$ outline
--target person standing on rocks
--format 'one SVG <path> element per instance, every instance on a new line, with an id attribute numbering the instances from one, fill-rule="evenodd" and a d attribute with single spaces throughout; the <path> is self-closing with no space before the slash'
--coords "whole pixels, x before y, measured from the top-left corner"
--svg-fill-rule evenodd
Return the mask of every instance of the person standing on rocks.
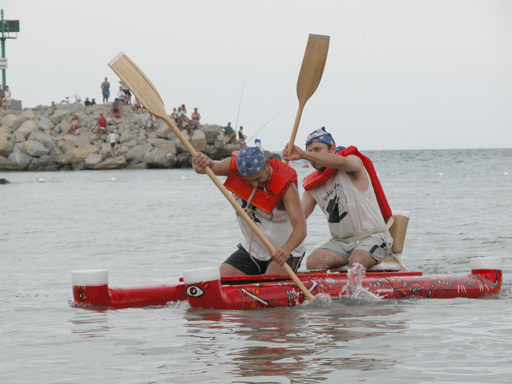
<path id="1" fill-rule="evenodd" d="M 148 136 L 150 128 L 152 132 L 153 130 L 154 132 L 155 119 L 154 115 L 148 111 L 146 112 L 145 121 L 145 134 L 147 138 Z"/>
<path id="2" fill-rule="evenodd" d="M 112 132 L 108 135 L 108 139 L 110 143 L 111 149 L 112 157 L 116 158 L 115 149 L 115 145 L 116 145 L 118 141 L 118 137 L 116 133 L 114 131 L 110 131 Z"/>
<path id="3" fill-rule="evenodd" d="M 3 108 L 3 104 L 4 92 L 3 88 L 0 83 L 0 112 Z"/>
<path id="4" fill-rule="evenodd" d="M 11 92 L 8 85 L 7 87 L 6 85 L 4 92 L 3 107 L 7 109 L 10 105 L 11 96 Z"/>
<path id="5" fill-rule="evenodd" d="M 103 104 L 108 104 L 108 100 L 110 96 L 110 84 L 108 81 L 107 77 L 105 77 L 104 83 L 103 81 L 101 85 L 103 100 Z"/>

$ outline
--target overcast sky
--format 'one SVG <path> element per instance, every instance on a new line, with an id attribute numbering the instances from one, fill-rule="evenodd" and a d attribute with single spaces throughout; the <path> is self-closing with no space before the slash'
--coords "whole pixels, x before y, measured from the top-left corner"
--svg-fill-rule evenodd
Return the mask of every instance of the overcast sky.
<path id="1" fill-rule="evenodd" d="M 21 99 L 24 107 L 50 104 L 74 93 L 101 101 L 101 82 L 108 77 L 115 95 L 119 79 L 107 64 L 122 50 L 141 68 L 159 91 L 170 114 L 172 107 L 185 103 L 190 113 L 197 106 L 202 116 L 201 123 L 243 125 L 246 135 L 259 137 L 266 149 L 280 150 L 289 139 L 298 107 L 296 84 L 309 33 L 330 35 L 330 47 L 324 74 L 318 89 L 306 104 L 296 141 L 302 146 L 308 132 L 325 125 L 340 145 L 355 145 L 362 149 L 499 148 L 512 147 L 512 2 L 508 0 L 414 0 L 321 0 L 311 1 L 291 0 L 255 1 L 231 0 L 177 1 L 87 0 L 3 0 L 1 4 L 6 20 L 21 20 L 18 38 L 6 40 L 7 82 L 15 99 Z"/>

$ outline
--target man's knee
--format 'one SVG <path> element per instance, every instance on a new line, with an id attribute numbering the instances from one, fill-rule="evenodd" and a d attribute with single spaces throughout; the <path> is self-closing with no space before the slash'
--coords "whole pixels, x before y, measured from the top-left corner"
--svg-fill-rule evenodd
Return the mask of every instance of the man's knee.
<path id="1" fill-rule="evenodd" d="M 306 265 L 307 269 L 312 270 L 323 270 L 340 267 L 346 264 L 348 260 L 329 250 L 323 248 L 319 248 L 312 252 L 308 257 L 306 261 Z"/>
<path id="2" fill-rule="evenodd" d="M 369 253 L 361 250 L 355 250 L 355 251 L 351 253 L 349 260 L 349 265 L 352 266 L 357 263 L 361 264 L 362 265 L 366 268 L 368 268 L 376 264 L 377 260 L 372 257 Z"/>

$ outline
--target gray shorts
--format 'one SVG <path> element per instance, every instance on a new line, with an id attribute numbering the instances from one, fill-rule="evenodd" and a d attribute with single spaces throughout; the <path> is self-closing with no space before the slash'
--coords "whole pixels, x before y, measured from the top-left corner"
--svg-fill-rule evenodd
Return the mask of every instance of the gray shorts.
<path id="1" fill-rule="evenodd" d="M 380 236 L 372 236 L 359 242 L 351 243 L 348 244 L 337 240 L 331 240 L 319 247 L 320 248 L 329 250 L 342 257 L 348 260 L 351 253 L 356 250 L 361 250 L 369 253 L 377 262 L 391 255 L 391 251 L 386 242 Z"/>

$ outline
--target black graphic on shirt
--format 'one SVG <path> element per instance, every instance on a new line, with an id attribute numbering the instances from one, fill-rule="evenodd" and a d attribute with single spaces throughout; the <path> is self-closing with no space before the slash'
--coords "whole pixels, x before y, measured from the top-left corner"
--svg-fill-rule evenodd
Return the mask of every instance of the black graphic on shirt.
<path id="1" fill-rule="evenodd" d="M 246 212 L 253 222 L 257 223 L 261 223 L 261 221 L 256 215 L 256 208 L 254 205 L 250 204 L 248 209 L 246 209 L 247 205 L 248 205 L 246 200 L 240 199 L 242 202 L 242 207 Z"/>
<path id="2" fill-rule="evenodd" d="M 349 213 L 342 209 L 340 213 L 340 209 L 339 198 L 336 193 L 329 201 L 327 205 L 326 210 L 329 215 L 328 216 L 328 222 L 331 223 L 338 223 Z"/>

